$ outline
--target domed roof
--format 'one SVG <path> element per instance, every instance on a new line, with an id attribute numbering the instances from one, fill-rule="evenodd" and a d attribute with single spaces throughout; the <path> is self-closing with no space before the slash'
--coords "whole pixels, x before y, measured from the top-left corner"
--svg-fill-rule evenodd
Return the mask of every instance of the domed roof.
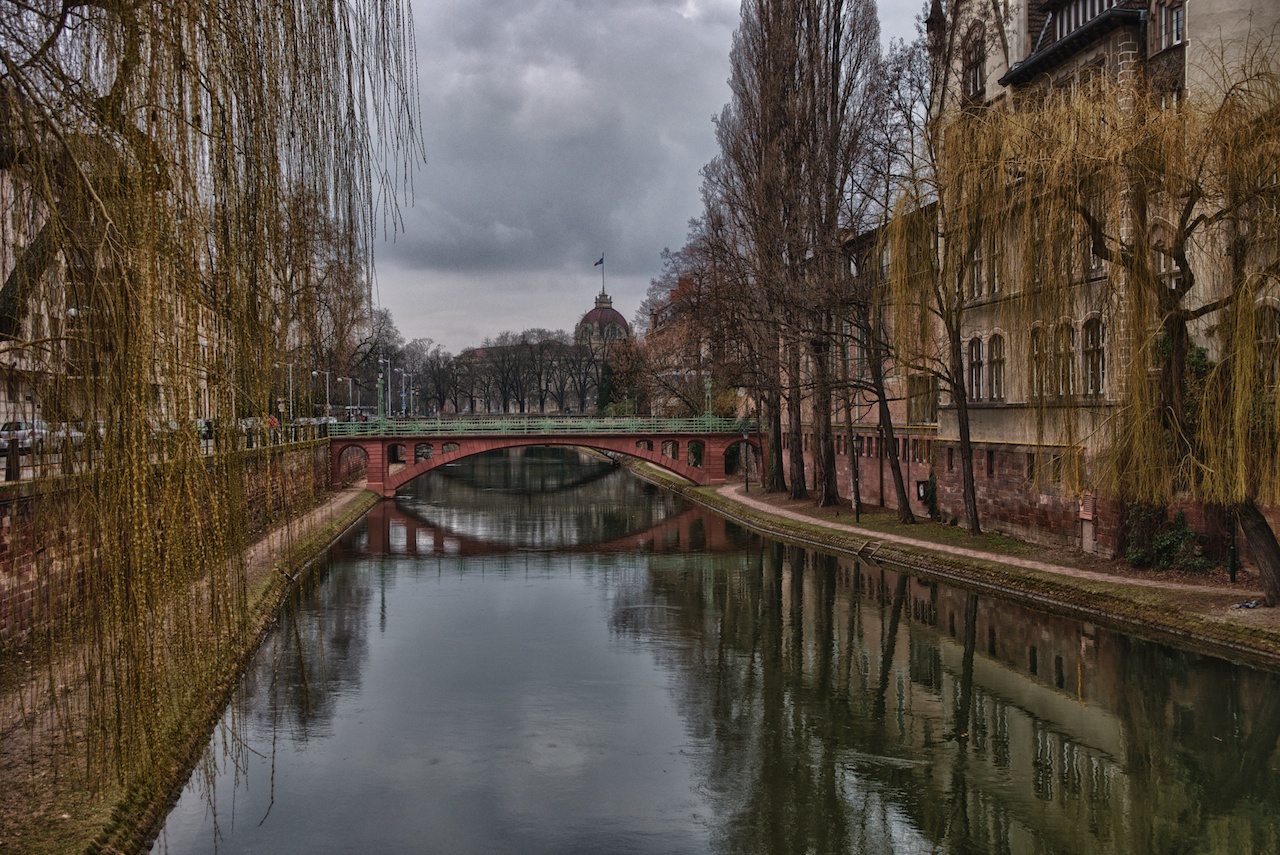
<path id="1" fill-rule="evenodd" d="M 579 323 L 577 328 L 580 336 L 606 335 L 610 326 L 618 328 L 618 337 L 625 337 L 630 335 L 629 325 L 623 315 L 612 307 L 612 302 L 610 297 L 602 292 L 596 299 L 595 307 L 586 313 Z"/>

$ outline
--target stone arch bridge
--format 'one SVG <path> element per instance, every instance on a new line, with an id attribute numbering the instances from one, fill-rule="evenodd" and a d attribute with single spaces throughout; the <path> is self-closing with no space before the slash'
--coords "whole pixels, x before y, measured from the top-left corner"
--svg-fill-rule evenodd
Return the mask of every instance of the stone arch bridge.
<path id="1" fill-rule="evenodd" d="M 432 470 L 485 451 L 533 446 L 570 446 L 629 456 L 647 462 L 698 485 L 720 484 L 726 480 L 726 455 L 740 443 L 759 455 L 755 421 L 709 417 L 679 419 L 633 418 L 538 417 L 532 416 L 508 418 L 388 419 L 330 425 L 331 476 L 335 486 L 340 485 L 344 464 L 362 453 L 367 460 L 368 488 L 385 497 L 393 496 L 398 487 Z"/>

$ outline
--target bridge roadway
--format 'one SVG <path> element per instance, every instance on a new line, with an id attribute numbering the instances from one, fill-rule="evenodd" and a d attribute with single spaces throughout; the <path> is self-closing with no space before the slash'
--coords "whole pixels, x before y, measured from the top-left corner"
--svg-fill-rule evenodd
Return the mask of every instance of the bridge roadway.
<path id="1" fill-rule="evenodd" d="M 734 445 L 744 444 L 759 454 L 755 421 L 706 416 L 682 419 L 642 418 L 598 418 L 532 415 L 502 418 L 386 419 L 330 425 L 331 476 L 335 486 L 340 486 L 345 468 L 361 453 L 367 459 L 368 487 L 386 498 L 394 495 L 397 488 L 422 474 L 473 455 L 494 450 L 534 446 L 571 446 L 630 456 L 645 461 L 698 485 L 716 485 L 726 481 L 726 455 Z"/>

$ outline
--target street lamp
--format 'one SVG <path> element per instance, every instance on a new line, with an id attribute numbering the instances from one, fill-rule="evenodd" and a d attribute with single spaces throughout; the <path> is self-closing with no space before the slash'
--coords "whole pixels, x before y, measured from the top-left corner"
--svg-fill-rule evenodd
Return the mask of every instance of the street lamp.
<path id="1" fill-rule="evenodd" d="M 311 373 L 314 378 L 323 372 L 326 380 L 325 389 L 326 387 L 325 409 L 324 414 L 326 425 L 330 414 L 330 372 L 326 370 L 314 370 Z"/>
<path id="2" fill-rule="evenodd" d="M 384 372 L 379 369 L 378 380 L 378 418 L 383 420 L 386 416 L 384 397 Z M 386 366 L 386 370 L 385 374 L 388 380 L 391 372 L 391 359 L 379 358 L 378 363 Z"/>
<path id="3" fill-rule="evenodd" d="M 289 422 L 292 423 L 294 419 L 293 400 L 293 363 L 288 363 L 284 366 L 280 363 L 275 363 L 275 368 L 288 367 L 288 393 L 289 397 L 288 406 L 288 414 Z"/>
<path id="4" fill-rule="evenodd" d="M 353 400 L 353 377 L 349 376 L 336 378 L 340 381 L 345 380 L 348 382 L 348 400 L 347 411 L 349 417 L 351 414 L 350 407 L 355 403 Z M 358 405 L 357 407 L 357 413 L 358 411 Z"/>
<path id="5" fill-rule="evenodd" d="M 406 381 L 412 382 L 413 373 L 406 372 L 404 368 L 396 368 L 395 372 L 401 375 L 401 386 L 400 399 L 401 407 L 400 412 L 403 417 L 408 415 L 406 404 Z"/>

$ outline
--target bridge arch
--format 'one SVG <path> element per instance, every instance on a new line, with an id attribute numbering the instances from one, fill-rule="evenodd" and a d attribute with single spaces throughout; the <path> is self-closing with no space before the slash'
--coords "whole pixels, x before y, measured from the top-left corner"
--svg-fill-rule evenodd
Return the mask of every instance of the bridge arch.
<path id="1" fill-rule="evenodd" d="M 723 452 L 722 467 L 727 476 L 743 474 L 744 468 L 754 463 L 755 472 L 760 472 L 763 459 L 759 446 L 754 439 L 747 437 L 740 437 L 726 443 Z"/>
<path id="2" fill-rule="evenodd" d="M 330 433 L 331 476 L 335 485 L 341 484 L 344 471 L 350 472 L 354 461 L 367 461 L 367 487 L 384 496 L 392 496 L 400 485 L 436 468 L 486 451 L 539 446 L 580 447 L 644 461 L 699 486 L 725 482 L 727 463 L 732 465 L 741 453 L 731 448 L 745 443 L 759 453 L 748 432 L 756 428 L 748 422 L 707 417 L 697 419 L 574 419 L 514 420 L 496 423 L 485 420 L 411 422 L 384 420 L 375 424 L 341 425 Z"/>
<path id="3" fill-rule="evenodd" d="M 333 459 L 332 479 L 335 485 L 343 485 L 352 483 L 366 477 L 369 470 L 370 458 L 366 448 L 360 445 L 345 445 Z"/>

